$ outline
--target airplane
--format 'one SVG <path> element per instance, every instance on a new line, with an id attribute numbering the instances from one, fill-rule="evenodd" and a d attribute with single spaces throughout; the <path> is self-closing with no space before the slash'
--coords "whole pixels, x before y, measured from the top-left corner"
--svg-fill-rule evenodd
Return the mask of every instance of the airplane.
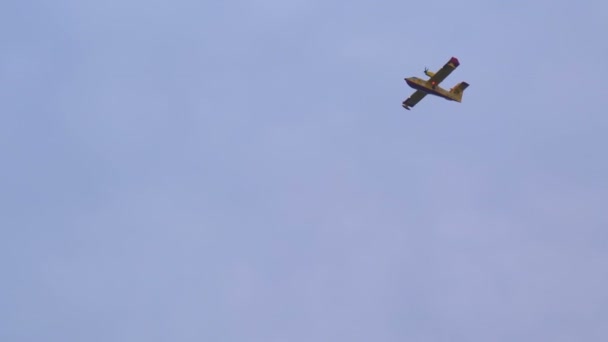
<path id="1" fill-rule="evenodd" d="M 470 85 L 466 82 L 461 82 L 452 87 L 449 91 L 440 87 L 439 84 L 454 70 L 458 67 L 460 63 L 456 57 L 452 57 L 438 72 L 434 73 L 425 68 L 424 72 L 429 78 L 427 81 L 416 77 L 410 77 L 404 79 L 408 85 L 416 90 L 410 97 L 403 101 L 402 106 L 409 111 L 411 106 L 412 108 L 428 94 L 435 95 L 451 101 L 461 102 L 464 90 Z"/>

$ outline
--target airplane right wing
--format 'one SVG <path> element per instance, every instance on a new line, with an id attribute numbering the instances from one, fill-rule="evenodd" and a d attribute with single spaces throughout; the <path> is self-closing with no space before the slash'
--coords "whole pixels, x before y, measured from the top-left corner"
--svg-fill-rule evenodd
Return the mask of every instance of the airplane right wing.
<path id="1" fill-rule="evenodd" d="M 427 95 L 428 94 L 422 91 L 418 90 L 417 90 L 407 99 L 403 102 L 403 107 L 407 109 L 410 109 L 407 107 L 413 107 Z"/>
<path id="2" fill-rule="evenodd" d="M 457 58 L 453 57 L 446 63 L 446 64 L 429 79 L 430 82 L 435 86 L 442 82 L 446 77 L 450 75 L 450 73 L 454 70 L 459 66 L 459 62 Z"/>

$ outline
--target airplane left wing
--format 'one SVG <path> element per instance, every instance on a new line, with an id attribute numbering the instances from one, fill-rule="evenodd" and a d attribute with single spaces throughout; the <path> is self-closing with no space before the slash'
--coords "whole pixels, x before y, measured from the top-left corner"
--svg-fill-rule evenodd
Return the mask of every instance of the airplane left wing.
<path id="1" fill-rule="evenodd" d="M 454 70 L 459 66 L 459 62 L 457 58 L 456 57 L 452 57 L 446 64 L 429 79 L 430 82 L 435 86 L 442 82 L 446 77 L 450 75 L 450 73 Z"/>
<path id="2" fill-rule="evenodd" d="M 410 109 L 407 107 L 413 107 L 427 95 L 424 91 L 417 90 L 407 99 L 403 102 L 403 107 L 407 109 Z"/>

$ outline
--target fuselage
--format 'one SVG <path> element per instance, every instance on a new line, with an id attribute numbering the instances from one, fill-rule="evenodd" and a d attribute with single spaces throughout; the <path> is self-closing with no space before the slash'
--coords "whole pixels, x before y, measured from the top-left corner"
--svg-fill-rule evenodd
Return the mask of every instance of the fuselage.
<path id="1" fill-rule="evenodd" d="M 428 94 L 434 95 L 453 101 L 457 101 L 449 91 L 442 88 L 437 85 L 433 86 L 429 81 L 425 80 L 415 77 L 405 78 L 406 83 L 412 88 L 422 91 Z"/>

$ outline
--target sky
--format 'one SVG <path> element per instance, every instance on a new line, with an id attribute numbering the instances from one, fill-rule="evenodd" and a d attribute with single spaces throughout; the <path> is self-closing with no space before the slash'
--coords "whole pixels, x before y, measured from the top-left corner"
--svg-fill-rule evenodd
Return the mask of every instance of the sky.
<path id="1" fill-rule="evenodd" d="M 608 339 L 608 201 L 607 114 L 608 4 L 603 0 L 490 2 L 486 1 L 305 0 L 164 1 L 8 0 L 0 13 L 0 156 L 0 341 L 207 341 L 228 342 L 383 341 L 599 341 Z M 454 55 L 462 63 L 442 84 L 446 89 L 463 80 L 470 84 L 460 104 L 428 96 L 409 112 L 400 105 L 412 92 L 402 78 L 423 75 L 424 66 L 436 71 Z"/>

